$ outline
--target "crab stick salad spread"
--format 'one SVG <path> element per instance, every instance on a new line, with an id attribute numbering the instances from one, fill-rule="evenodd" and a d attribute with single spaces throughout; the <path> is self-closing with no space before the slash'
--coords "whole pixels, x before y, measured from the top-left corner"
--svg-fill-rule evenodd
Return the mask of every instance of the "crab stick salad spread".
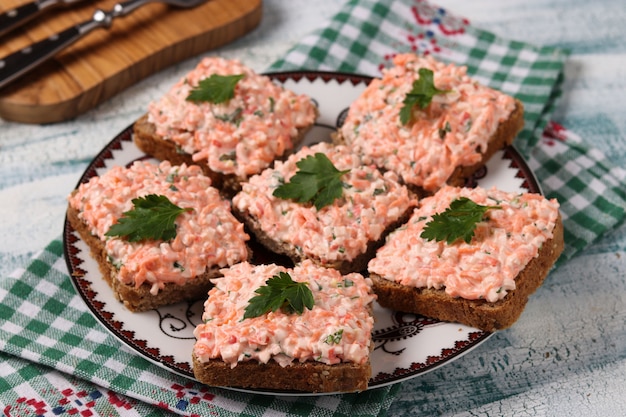
<path id="1" fill-rule="evenodd" d="M 148 121 L 156 125 L 156 133 L 162 138 L 172 141 L 184 152 L 192 155 L 194 161 L 205 160 L 211 170 L 244 178 L 265 168 L 276 158 L 293 148 L 293 140 L 299 135 L 298 130 L 312 125 L 317 117 L 317 111 L 310 98 L 304 95 L 298 95 L 275 84 L 268 77 L 257 74 L 237 60 L 228 60 L 217 57 L 206 57 L 196 67 L 180 80 L 159 100 L 149 104 Z M 224 102 L 198 101 L 187 100 L 191 91 L 212 75 L 226 76 L 243 75 L 234 87 L 234 96 Z"/>
<path id="2" fill-rule="evenodd" d="M 383 174 L 372 165 L 365 165 L 359 156 L 350 152 L 349 148 L 321 142 L 312 146 L 303 148 L 283 162 L 277 161 L 274 167 L 252 177 L 242 185 L 242 190 L 233 199 L 233 207 L 254 218 L 265 235 L 275 241 L 288 243 L 306 258 L 315 258 L 323 262 L 350 261 L 366 251 L 368 243 L 380 239 L 386 228 L 405 214 L 407 210 L 416 205 L 416 201 L 406 188 L 398 183 L 396 174 L 389 172 Z M 273 191 L 281 184 L 288 181 L 297 171 L 297 162 L 316 153 L 324 153 L 339 171 L 350 170 L 340 178 L 343 183 L 343 195 L 332 204 L 318 210 L 309 203 L 302 203 L 273 196 Z"/>
<path id="3" fill-rule="evenodd" d="M 438 62 L 430 56 L 420 56 L 413 54 L 399 54 L 393 60 L 394 66 L 384 71 L 382 77 L 372 80 L 360 97 L 351 104 L 346 120 L 339 130 L 343 140 L 378 166 L 398 173 L 404 182 L 433 192 L 445 183 L 457 167 L 474 165 L 480 161 L 491 137 L 500 123 L 509 117 L 516 105 L 512 97 L 479 84 L 466 74 L 466 68 Z M 420 78 L 418 71 L 423 68 L 433 71 L 434 86 L 443 92 L 432 97 L 432 101 L 424 110 L 417 106 L 413 108 L 410 121 L 403 125 L 400 115 L 406 97 L 415 81 Z"/>
<path id="4" fill-rule="evenodd" d="M 459 188 L 446 186 L 434 195 L 420 200 L 420 207 L 415 210 L 407 225 L 390 234 L 386 243 L 369 263 L 368 270 L 382 277 L 407 286 L 422 288 L 444 289 L 448 295 L 472 300 L 481 298 L 493 303 L 504 298 L 508 291 L 516 288 L 515 278 L 533 258 L 537 257 L 540 247 L 551 238 L 559 215 L 559 206 L 556 200 L 549 200 L 538 194 L 530 193 L 509 193 L 497 189 Z M 482 221 L 477 223 L 472 240 L 468 244 L 461 238 L 450 244 L 445 241 L 427 240 L 419 237 L 434 214 L 444 212 L 458 197 L 465 197 L 477 204 L 485 206 L 496 206 L 500 208 L 487 210 Z"/>
<path id="5" fill-rule="evenodd" d="M 343 362 L 362 364 L 369 360 L 371 334 L 374 323 L 370 305 L 375 298 L 371 288 L 371 281 L 357 273 L 342 275 L 336 270 L 316 266 L 310 261 L 305 261 L 291 269 L 272 264 L 255 266 L 244 262 L 223 270 L 224 278 L 213 280 L 215 286 L 210 290 L 203 315 L 203 323 L 197 326 L 194 333 L 196 340 L 193 353 L 202 362 L 219 359 L 235 367 L 239 362 L 253 360 L 263 363 L 273 360 L 284 367 L 294 362 L 316 361 L 331 365 Z M 293 281 L 307 283 L 312 293 L 314 302 L 312 309 L 304 309 L 303 314 L 285 312 L 281 309 L 251 318 L 243 318 L 246 307 L 258 288 L 265 285 L 266 281 L 281 272 L 288 273 Z"/>
<path id="6" fill-rule="evenodd" d="M 138 287 L 145 283 L 151 286 L 151 293 L 155 296 L 165 283 L 183 284 L 188 280 L 203 273 L 209 268 L 226 266 L 248 259 L 248 252 L 246 242 L 249 238 L 240 222 L 235 219 L 230 210 L 230 203 L 220 197 L 218 190 L 211 186 L 211 180 L 203 174 L 199 166 L 173 166 L 166 160 L 157 165 L 149 162 L 136 161 L 128 168 L 116 166 L 101 176 L 92 177 L 87 183 L 83 183 L 69 198 L 69 205 L 79 212 L 78 216 L 88 227 L 91 233 L 103 240 L 110 261 L 118 270 L 117 278 L 122 282 Z M 168 241 L 150 239 L 132 242 L 127 239 L 105 235 L 124 213 L 133 209 L 132 199 L 152 194 L 167 197 L 171 203 L 186 210 L 175 219 L 176 236 Z"/>

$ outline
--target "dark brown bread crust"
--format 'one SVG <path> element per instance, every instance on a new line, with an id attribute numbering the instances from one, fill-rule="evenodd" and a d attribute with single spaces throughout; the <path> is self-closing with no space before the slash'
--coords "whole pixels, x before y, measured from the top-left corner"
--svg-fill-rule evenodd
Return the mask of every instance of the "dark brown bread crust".
<path id="1" fill-rule="evenodd" d="M 210 279 L 220 277 L 219 268 L 207 270 L 203 275 L 190 280 L 184 285 L 180 285 L 173 283 L 166 283 L 164 288 L 156 295 L 150 294 L 150 285 L 146 283 L 137 288 L 133 285 L 127 285 L 117 279 L 117 269 L 109 262 L 103 242 L 97 237 L 91 234 L 86 224 L 78 216 L 78 211 L 68 206 L 67 215 L 69 223 L 80 235 L 89 248 L 93 257 L 97 262 L 104 279 L 112 289 L 116 299 L 122 302 L 130 311 L 137 312 L 151 310 L 162 306 L 174 304 L 183 301 L 205 299 L 211 286 Z"/>
<path id="2" fill-rule="evenodd" d="M 369 362 L 361 365 L 352 363 L 342 363 L 334 365 L 328 365 L 318 362 L 295 363 L 283 368 L 278 363 L 271 360 L 265 365 L 256 361 L 240 362 L 233 368 L 228 364 L 220 360 L 215 360 L 205 363 L 199 361 L 193 353 L 193 371 L 197 380 L 205 384 L 214 386 L 263 389 L 282 391 L 312 392 L 316 393 L 327 392 L 354 392 L 366 390 L 371 376 L 371 366 Z"/>
<path id="3" fill-rule="evenodd" d="M 173 165 L 180 165 L 184 163 L 188 165 L 197 165 L 201 167 L 204 174 L 210 178 L 213 186 L 221 190 L 228 190 L 227 195 L 233 194 L 239 187 L 239 181 L 236 176 L 222 174 L 212 171 L 207 164 L 200 161 L 197 162 L 192 159 L 192 155 L 184 152 L 179 149 L 174 142 L 163 139 L 157 135 L 155 125 L 148 121 L 148 115 L 146 114 L 139 119 L 133 124 L 134 141 L 136 145 L 142 152 L 155 158 L 160 161 L 166 160 L 170 161 Z"/>
<path id="4" fill-rule="evenodd" d="M 257 219 L 248 215 L 248 213 L 242 212 L 233 207 L 233 213 L 239 220 L 245 224 L 250 235 L 255 237 L 256 241 L 270 251 L 279 255 L 285 255 L 295 264 L 305 259 L 309 259 L 321 266 L 337 269 L 344 275 L 353 272 L 362 272 L 366 270 L 368 261 L 374 256 L 376 251 L 384 242 L 387 235 L 392 231 L 407 222 L 415 207 L 408 208 L 399 219 L 387 226 L 385 230 L 377 241 L 370 241 L 367 245 L 366 251 L 361 254 L 352 260 L 347 260 L 331 262 L 315 257 L 308 257 L 287 242 L 279 241 L 274 240 L 265 234 L 261 228 Z"/>
<path id="5" fill-rule="evenodd" d="M 533 258 L 516 278 L 516 289 L 508 293 L 505 298 L 494 303 L 490 303 L 484 300 L 470 300 L 448 296 L 443 290 L 413 288 L 393 282 L 374 274 L 369 275 L 373 282 L 373 288 L 378 297 L 379 305 L 399 311 L 418 314 L 444 321 L 460 323 L 490 332 L 510 327 L 519 318 L 525 307 L 529 297 L 543 282 L 554 263 L 563 251 L 563 226 L 560 215 L 553 233 L 553 238 L 543 244 L 537 257 Z"/>
<path id="6" fill-rule="evenodd" d="M 447 184 L 453 186 L 464 186 L 474 173 L 484 166 L 496 152 L 512 144 L 516 136 L 522 129 L 524 125 L 524 110 L 523 103 L 517 99 L 515 99 L 516 106 L 508 119 L 498 125 L 497 129 L 488 142 L 487 148 L 483 153 L 482 161 L 470 166 L 458 166 L 448 179 Z M 405 184 L 410 190 L 421 197 L 432 194 L 413 184 Z M 339 130 L 332 136 L 334 144 L 346 144 L 345 140 Z"/>
<path id="7" fill-rule="evenodd" d="M 205 175 L 211 178 L 212 185 L 220 190 L 222 194 L 228 197 L 234 196 L 241 188 L 241 182 L 247 180 L 232 174 L 225 174 L 213 171 L 207 165 L 206 160 L 194 161 L 191 155 L 180 150 L 174 142 L 164 139 L 156 134 L 156 126 L 148 121 L 148 115 L 146 114 L 135 122 L 133 128 L 135 144 L 141 151 L 161 161 L 166 160 L 170 161 L 174 165 L 179 165 L 185 163 L 188 165 L 197 165 L 201 167 Z M 301 143 L 310 127 L 299 129 L 298 135 L 293 141 L 294 149 Z M 286 151 L 283 155 L 276 159 L 285 159 L 292 151 Z"/>

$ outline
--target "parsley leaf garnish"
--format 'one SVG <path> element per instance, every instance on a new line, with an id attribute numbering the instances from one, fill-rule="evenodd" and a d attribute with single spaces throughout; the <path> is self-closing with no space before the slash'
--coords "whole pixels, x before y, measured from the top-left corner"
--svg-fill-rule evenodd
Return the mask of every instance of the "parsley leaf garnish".
<path id="1" fill-rule="evenodd" d="M 471 242 L 477 223 L 481 221 L 487 210 L 492 209 L 500 209 L 500 206 L 486 206 L 480 205 L 465 197 L 461 197 L 451 202 L 449 207 L 444 212 L 433 215 L 431 220 L 425 226 L 420 236 L 427 240 L 445 241 L 450 244 L 461 238 L 467 243 Z"/>
<path id="2" fill-rule="evenodd" d="M 350 170 L 339 171 L 332 163 L 324 153 L 317 153 L 313 156 L 309 155 L 296 163 L 296 166 L 300 169 L 291 178 L 289 183 L 282 184 L 274 190 L 273 195 L 278 198 L 295 200 L 299 202 L 313 202 L 315 206 L 318 210 L 328 205 L 332 204 L 334 200 L 342 196 L 343 186 L 343 182 L 340 180 L 341 176 L 349 172 Z"/>
<path id="3" fill-rule="evenodd" d="M 193 208 L 181 208 L 171 203 L 167 197 L 161 195 L 151 194 L 146 196 L 133 199 L 134 208 L 130 211 L 124 212 L 122 217 L 104 234 L 107 236 L 114 236 L 125 237 L 131 242 L 135 242 L 148 239 L 162 240 L 167 241 L 173 239 L 176 235 L 175 219 L 185 211 L 193 211 Z"/>
<path id="4" fill-rule="evenodd" d="M 434 95 L 439 94 L 444 94 L 450 91 L 446 90 L 440 90 L 435 87 L 434 82 L 434 75 L 433 71 L 425 68 L 421 68 L 418 70 L 419 78 L 413 82 L 412 89 L 406 96 L 403 102 L 404 106 L 400 109 L 400 120 L 403 125 L 410 123 L 413 107 L 418 105 L 420 109 L 425 109 L 431 102 Z"/>
<path id="5" fill-rule="evenodd" d="M 216 104 L 226 102 L 234 97 L 234 92 L 237 82 L 243 78 L 245 74 L 229 75 L 225 76 L 214 74 L 200 81 L 197 87 L 193 89 L 187 97 L 187 101 L 200 102 L 210 102 Z"/>
<path id="6" fill-rule="evenodd" d="M 254 292 L 258 294 L 250 299 L 248 306 L 246 306 L 243 318 L 254 318 L 265 314 L 271 311 L 274 312 L 280 309 L 290 314 L 295 312 L 299 314 L 303 313 L 305 307 L 311 310 L 314 304 L 313 295 L 306 282 L 295 282 L 288 273 L 281 272 L 266 281 L 266 285 L 260 287 Z"/>

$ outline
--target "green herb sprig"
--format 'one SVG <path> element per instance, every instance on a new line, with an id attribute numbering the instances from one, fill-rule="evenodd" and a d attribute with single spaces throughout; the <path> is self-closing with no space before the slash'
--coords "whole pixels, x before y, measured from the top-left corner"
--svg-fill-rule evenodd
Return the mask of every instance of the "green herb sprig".
<path id="1" fill-rule="evenodd" d="M 244 77 L 244 74 L 230 75 L 223 76 L 221 75 L 214 74 L 200 81 L 197 87 L 191 90 L 186 100 L 194 102 L 210 102 L 215 104 L 219 104 L 228 101 L 234 97 L 234 92 L 236 84 Z"/>
<path id="2" fill-rule="evenodd" d="M 105 235 L 111 237 L 126 237 L 128 241 L 135 242 L 149 239 L 169 241 L 176 236 L 176 228 L 175 221 L 178 216 L 184 212 L 193 211 L 193 208 L 181 208 L 170 202 L 168 198 L 162 195 L 151 194 L 144 197 L 139 197 L 132 200 L 134 207 L 132 210 L 123 213 L 123 216 L 119 218 L 117 223 L 112 225 Z"/>
<path id="3" fill-rule="evenodd" d="M 417 105 L 421 109 L 425 109 L 431 102 L 435 94 L 445 94 L 449 92 L 449 90 L 440 90 L 435 87 L 434 82 L 434 75 L 433 71 L 425 68 L 421 68 L 418 70 L 419 78 L 413 82 L 412 89 L 406 96 L 403 102 L 404 106 L 400 109 L 400 120 L 403 125 L 407 125 L 411 121 L 413 108 Z"/>
<path id="4" fill-rule="evenodd" d="M 243 318 L 252 318 L 264 315 L 271 311 L 274 312 L 280 309 L 289 314 L 295 313 L 302 314 L 305 307 L 311 310 L 314 304 L 314 299 L 311 290 L 306 282 L 295 282 L 287 272 L 279 272 L 279 274 L 274 276 L 266 281 L 266 285 L 260 287 L 254 292 L 259 294 L 251 298 L 248 305 L 246 306 Z"/>
<path id="5" fill-rule="evenodd" d="M 433 215 L 431 220 L 426 225 L 419 236 L 427 240 L 445 241 L 449 244 L 454 243 L 457 239 L 461 238 L 468 244 L 473 237 L 475 229 L 478 222 L 482 221 L 484 214 L 490 209 L 501 209 L 501 206 L 486 206 L 480 205 L 465 197 L 461 197 L 451 202 L 449 207 L 444 212 Z"/>
<path id="6" fill-rule="evenodd" d="M 332 204 L 334 200 L 342 196 L 344 185 L 340 177 L 351 170 L 339 171 L 332 163 L 324 153 L 316 153 L 314 156 L 310 155 L 300 160 L 296 164 L 299 169 L 291 178 L 289 183 L 282 184 L 274 190 L 273 196 L 284 199 L 292 199 L 298 202 L 312 202 L 318 210 L 328 205 Z"/>

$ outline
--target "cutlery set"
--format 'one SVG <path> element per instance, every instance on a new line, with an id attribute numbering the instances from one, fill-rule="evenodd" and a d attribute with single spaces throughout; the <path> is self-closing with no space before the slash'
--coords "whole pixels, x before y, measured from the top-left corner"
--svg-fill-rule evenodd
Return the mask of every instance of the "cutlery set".
<path id="1" fill-rule="evenodd" d="M 0 89 L 30 71 L 91 32 L 98 28 L 109 28 L 115 18 L 126 16 L 142 6 L 151 3 L 163 3 L 180 8 L 191 8 L 206 2 L 208 0 L 129 0 L 115 4 L 110 10 L 95 9 L 91 19 L 68 28 L 49 37 L 8 55 L 0 58 Z M 45 12 L 60 6 L 69 6 L 87 0 L 36 0 L 3 13 L 0 17 L 0 36 L 4 35 Z"/>

